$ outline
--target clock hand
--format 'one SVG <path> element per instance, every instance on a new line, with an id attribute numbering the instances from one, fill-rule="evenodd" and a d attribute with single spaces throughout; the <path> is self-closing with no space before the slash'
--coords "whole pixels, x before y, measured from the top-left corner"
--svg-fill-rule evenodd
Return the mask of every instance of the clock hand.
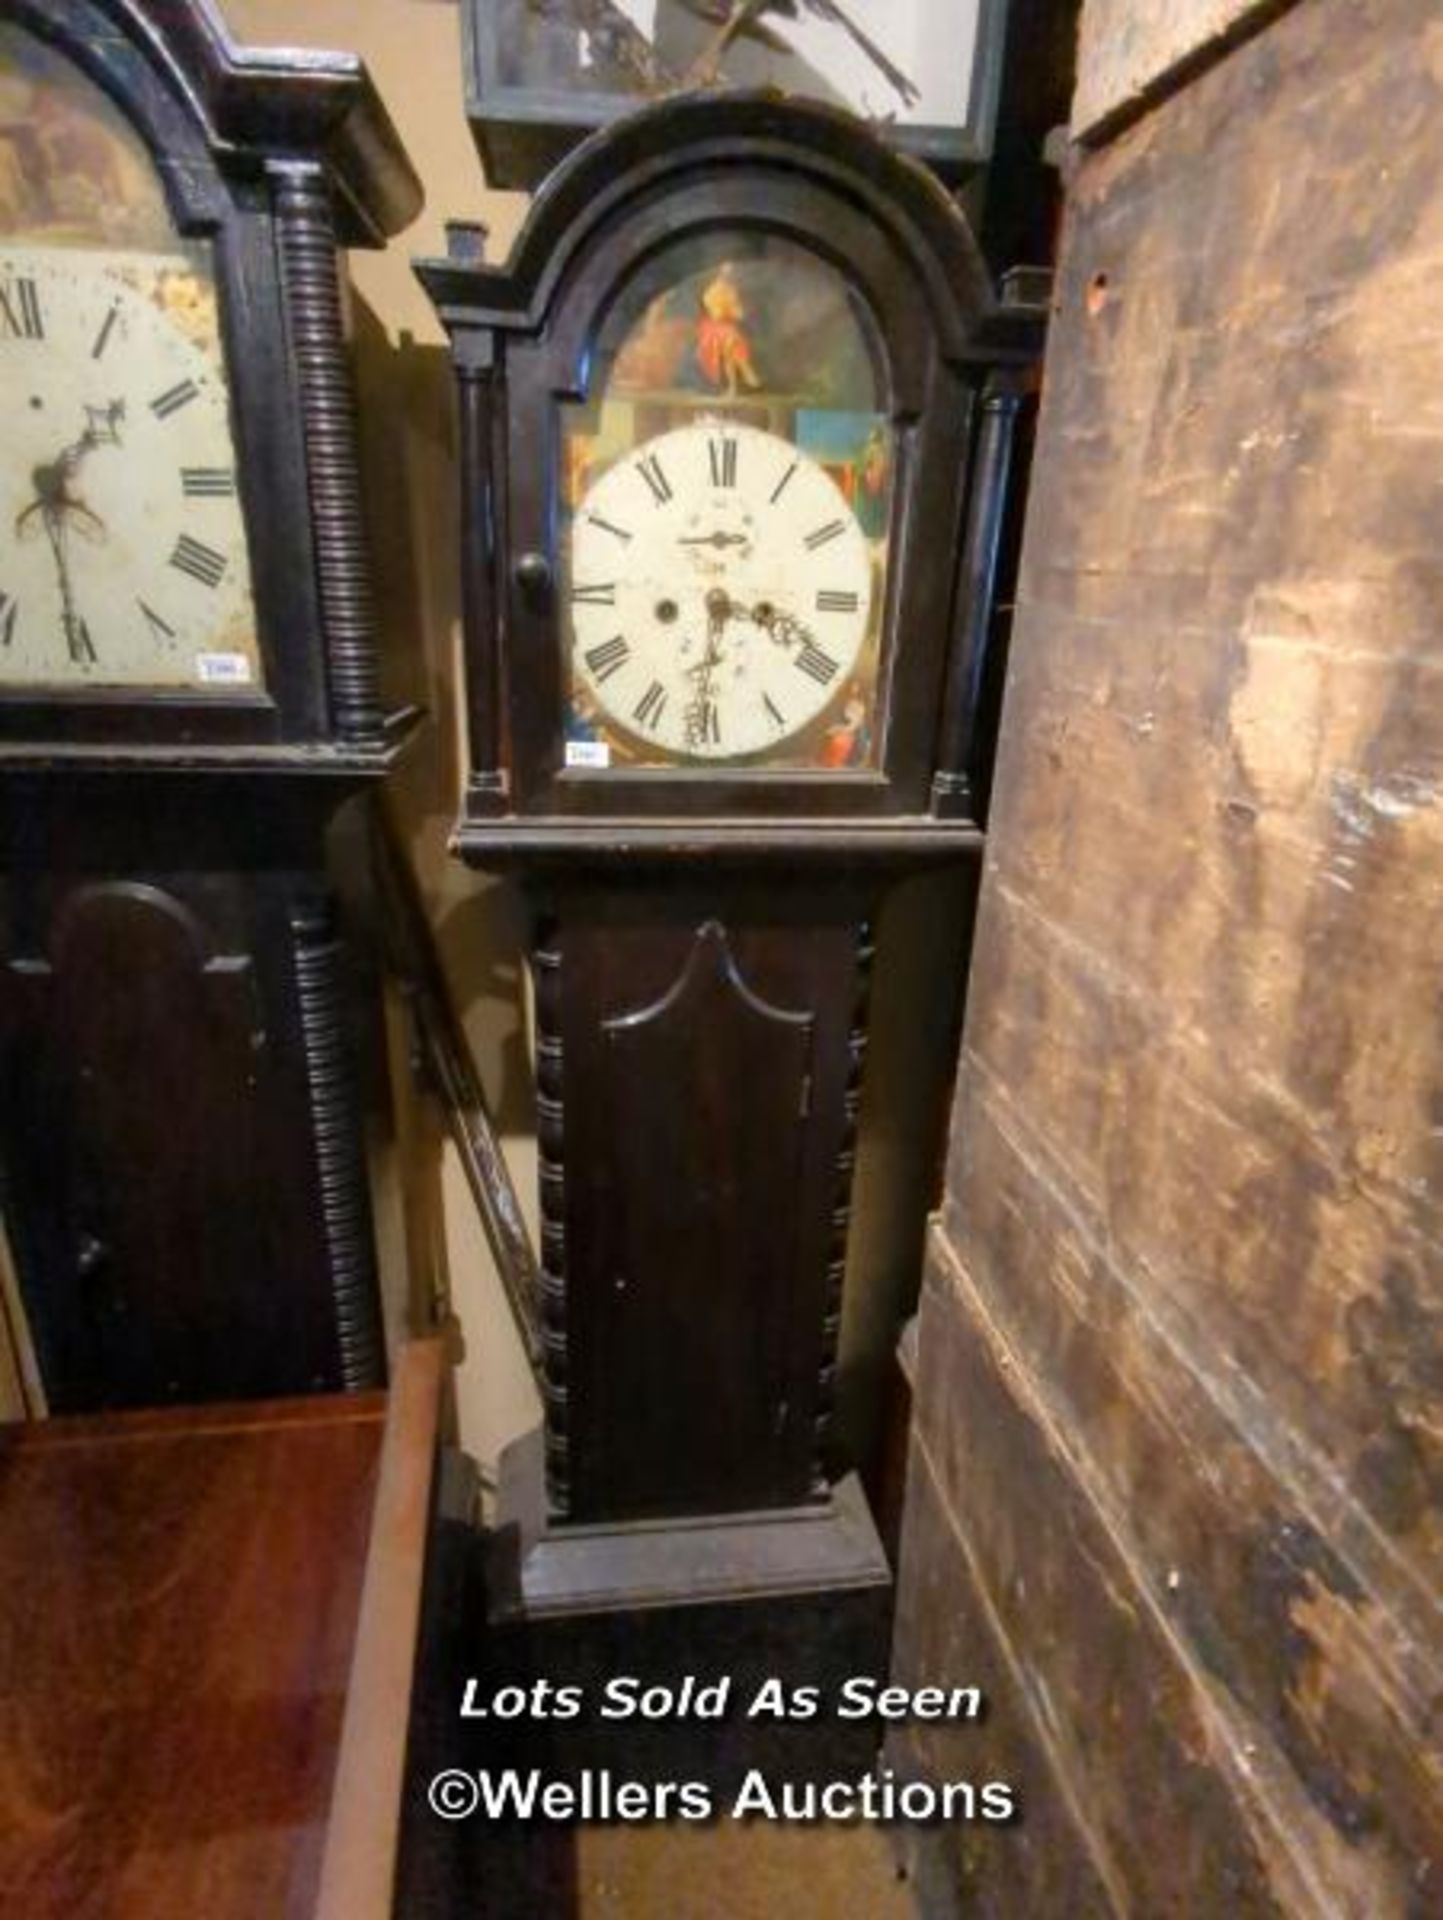
<path id="1" fill-rule="evenodd" d="M 734 606 L 733 610 L 738 617 L 744 618 L 759 626 L 775 641 L 785 645 L 799 644 L 804 646 L 815 641 L 809 628 L 801 621 L 769 601 L 763 600 L 750 607 Z"/>
<path id="2" fill-rule="evenodd" d="M 723 641 L 727 622 L 734 612 L 733 603 L 723 589 L 713 588 L 706 597 L 707 625 L 707 645 L 701 661 L 687 671 L 696 688 L 683 716 L 687 746 L 698 746 L 706 740 L 709 731 L 708 722 L 716 707 L 714 677 L 721 662 Z"/>
<path id="3" fill-rule="evenodd" d="M 94 663 L 97 657 L 85 623 L 76 610 L 68 560 L 68 524 L 62 511 L 48 504 L 43 509 L 43 521 L 56 566 L 62 605 L 62 628 L 71 660 L 78 663 Z"/>
<path id="4" fill-rule="evenodd" d="M 707 592 L 706 601 L 708 629 L 706 664 L 714 666 L 720 662 L 721 648 L 727 622 L 736 616 L 738 609 L 724 588 L 716 587 Z"/>
<path id="5" fill-rule="evenodd" d="M 77 611 L 69 562 L 69 535 L 74 528 L 94 540 L 103 540 L 107 534 L 103 520 L 71 492 L 71 483 L 84 458 L 98 446 L 121 444 L 117 425 L 124 416 L 124 401 L 116 401 L 103 408 L 86 407 L 86 425 L 78 439 L 62 450 L 53 462 L 39 464 L 31 473 L 36 497 L 15 519 L 16 536 L 24 536 L 38 514 L 51 549 L 61 597 L 62 628 L 71 660 L 79 663 L 94 662 L 97 657 L 85 622 Z"/>
<path id="6" fill-rule="evenodd" d="M 117 400 L 102 408 L 86 407 L 87 424 L 78 439 L 63 449 L 52 462 L 39 464 L 31 473 L 36 498 L 16 517 L 15 530 L 20 535 L 37 514 L 46 519 L 53 515 L 72 518 L 91 538 L 103 538 L 106 531 L 103 520 L 71 491 L 71 483 L 85 457 L 100 445 L 121 445 L 118 424 L 125 415 L 124 401 Z"/>
<path id="7" fill-rule="evenodd" d="M 732 534 L 721 531 L 716 531 L 707 535 L 699 536 L 680 537 L 677 544 L 689 546 L 708 546 L 720 550 L 731 547 L 748 545 L 747 536 L 740 534 Z"/>

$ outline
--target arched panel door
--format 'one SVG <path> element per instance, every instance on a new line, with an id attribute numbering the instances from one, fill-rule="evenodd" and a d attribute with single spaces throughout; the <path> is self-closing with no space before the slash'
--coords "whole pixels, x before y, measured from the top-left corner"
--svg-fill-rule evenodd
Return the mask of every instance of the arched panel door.
<path id="1" fill-rule="evenodd" d="M 0 1160 L 4 1210 L 51 1411 L 151 1405 L 375 1384 L 382 1368 L 369 1231 L 346 1063 L 334 935 L 325 906 L 313 909 L 264 883 L 152 879 L 12 881 L 9 944 L 0 965 Z"/>

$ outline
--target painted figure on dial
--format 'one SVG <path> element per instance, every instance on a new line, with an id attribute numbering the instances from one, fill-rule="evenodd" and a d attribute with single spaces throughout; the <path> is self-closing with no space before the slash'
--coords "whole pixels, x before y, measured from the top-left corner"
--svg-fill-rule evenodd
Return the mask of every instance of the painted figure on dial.
<path id="1" fill-rule="evenodd" d="M 738 289 L 732 264 L 725 261 L 701 296 L 703 315 L 698 328 L 697 357 L 703 376 L 710 385 L 735 397 L 739 385 L 755 391 L 762 383 L 754 365 L 751 344 L 744 326 L 746 310 Z"/>
<path id="2" fill-rule="evenodd" d="M 875 765 L 884 683 L 880 651 L 892 490 L 892 431 L 878 383 L 867 317 L 837 274 L 794 244 L 758 235 L 722 234 L 678 243 L 655 258 L 618 303 L 596 355 L 593 392 L 570 412 L 565 436 L 568 765 L 760 765 L 839 772 Z"/>

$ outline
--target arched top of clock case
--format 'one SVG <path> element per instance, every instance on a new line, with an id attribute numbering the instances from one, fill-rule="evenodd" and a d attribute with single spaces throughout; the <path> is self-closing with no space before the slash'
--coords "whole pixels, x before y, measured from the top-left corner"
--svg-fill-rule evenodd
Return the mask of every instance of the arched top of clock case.
<path id="1" fill-rule="evenodd" d="M 323 168 L 331 184 L 339 237 L 347 245 L 377 245 L 409 223 L 421 206 L 421 187 L 363 65 L 354 56 L 325 52 L 240 47 L 208 0 L 0 0 L 0 21 L 26 31 L 71 61 L 115 102 L 155 159 L 178 225 L 184 229 L 217 217 L 213 183 L 218 172 L 234 179 L 261 173 L 269 163 L 310 162 Z"/>
<path id="2" fill-rule="evenodd" d="M 759 844 L 741 823 L 769 822 L 780 846 L 907 849 L 974 829 L 930 816 L 936 777 L 950 770 L 971 715 L 979 626 L 959 563 L 976 428 L 990 377 L 1029 358 L 996 299 L 964 215 L 935 179 L 847 113 L 770 94 L 725 93 L 665 101 L 593 135 L 546 184 L 505 266 L 457 257 L 416 266 L 450 336 L 459 382 L 467 511 L 466 649 L 472 768 L 459 844 L 476 859 L 554 847 L 566 859 L 650 829 L 670 851 Z M 682 501 L 670 455 L 712 489 L 766 484 L 755 523 L 800 556 L 773 598 L 722 595 L 721 627 L 741 617 L 767 630 L 792 674 L 750 686 L 749 731 L 673 649 L 654 663 L 633 637 L 691 619 L 680 639 L 695 645 L 695 621 L 669 593 L 647 603 L 645 583 L 593 574 L 572 510 L 618 472 L 645 513 Z M 812 462 L 762 468 L 724 435 L 701 455 L 653 446 L 662 432 L 702 424 L 709 413 L 792 444 Z M 834 487 L 851 514 L 793 528 L 785 517 L 812 504 L 804 493 L 770 513 L 798 471 Z M 745 528 L 666 527 L 657 537 L 681 547 L 750 548 Z M 600 497 L 580 521 L 630 550 L 636 534 L 623 509 Z M 807 614 L 835 619 L 833 652 L 819 645 Z M 656 471 L 617 452 L 650 446 Z M 575 611 L 603 609 L 594 633 Z"/>
<path id="3" fill-rule="evenodd" d="M 455 340 L 458 357 L 486 361 L 494 335 L 556 333 L 558 357 L 575 354 L 579 384 L 589 334 L 609 301 L 608 279 L 633 271 L 641 257 L 687 231 L 741 223 L 800 238 L 861 286 L 893 341 L 923 323 L 946 359 L 968 360 L 995 307 L 988 274 L 964 216 L 928 170 L 886 146 L 853 116 L 822 105 L 733 92 L 682 97 L 645 110 L 592 136 L 557 170 L 537 197 L 504 267 L 461 261 L 420 261 L 416 269 Z M 902 264 L 911 268 L 910 283 L 896 278 Z M 568 337 L 568 315 L 575 310 L 574 338 Z"/>

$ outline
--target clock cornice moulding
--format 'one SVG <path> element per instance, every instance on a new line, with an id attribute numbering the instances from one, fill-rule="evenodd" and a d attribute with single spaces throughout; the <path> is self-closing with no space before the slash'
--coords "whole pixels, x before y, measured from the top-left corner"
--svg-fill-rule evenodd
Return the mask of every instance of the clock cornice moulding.
<path id="1" fill-rule="evenodd" d="M 985 263 L 952 198 L 932 173 L 904 154 L 881 146 L 864 121 L 841 109 L 764 92 L 680 95 L 639 111 L 587 138 L 556 170 L 535 197 L 505 265 L 442 258 L 417 260 L 414 267 L 462 355 L 473 343 L 484 365 L 486 333 L 536 333 L 574 261 L 622 209 L 635 206 L 639 194 L 668 193 L 697 178 L 723 181 L 730 172 L 778 166 L 861 206 L 921 268 L 945 355 L 963 364 L 975 355 L 975 330 L 958 323 L 961 312 L 975 313 L 984 328 L 996 303 Z"/>

